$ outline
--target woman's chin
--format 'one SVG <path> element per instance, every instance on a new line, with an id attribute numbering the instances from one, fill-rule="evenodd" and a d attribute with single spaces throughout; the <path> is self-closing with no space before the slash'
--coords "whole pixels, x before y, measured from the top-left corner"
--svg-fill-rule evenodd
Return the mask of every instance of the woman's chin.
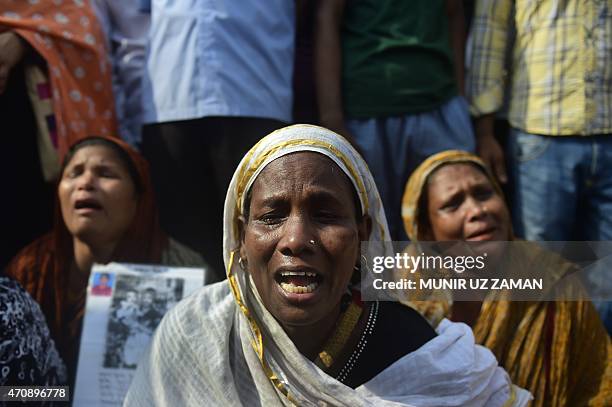
<path id="1" fill-rule="evenodd" d="M 294 327 L 311 325 L 315 324 L 333 311 L 334 306 L 325 307 L 326 298 L 330 298 L 326 294 L 325 296 L 322 289 L 318 289 L 308 293 L 302 293 L 288 292 L 278 285 L 275 294 L 277 298 L 274 315 L 277 320 L 285 327 Z"/>
<path id="2" fill-rule="evenodd" d="M 72 235 L 74 237 L 84 242 L 95 241 L 95 237 L 100 234 L 100 228 L 96 227 L 96 225 L 92 224 L 84 225 L 86 224 L 82 224 L 77 227 L 73 228 L 69 231 Z"/>
<path id="3" fill-rule="evenodd" d="M 488 271 L 496 270 L 499 262 L 502 258 L 507 248 L 508 242 L 500 239 L 500 237 L 496 236 L 491 239 L 468 241 L 470 250 L 474 255 L 485 256 L 487 260 L 486 261 Z"/>
<path id="4" fill-rule="evenodd" d="M 95 246 L 96 244 L 100 244 L 103 242 L 107 242 L 115 240 L 107 236 L 108 234 L 104 227 L 102 228 L 95 224 L 90 224 L 86 225 L 81 225 L 69 231 L 74 238 L 86 244 Z"/>

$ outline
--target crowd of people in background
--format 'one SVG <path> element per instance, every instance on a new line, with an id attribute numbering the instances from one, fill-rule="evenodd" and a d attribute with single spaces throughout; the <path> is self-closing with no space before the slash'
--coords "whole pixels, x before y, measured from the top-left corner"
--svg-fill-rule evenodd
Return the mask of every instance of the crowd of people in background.
<path id="1" fill-rule="evenodd" d="M 206 267 L 206 285 L 225 280 L 224 212 L 232 175 L 250 149 L 268 134 L 293 123 L 317 124 L 340 134 L 363 156 L 378 189 L 389 228 L 389 240 L 444 240 L 411 231 L 420 220 L 411 217 L 419 199 L 406 203 L 409 180 L 428 158 L 451 149 L 463 151 L 464 162 L 474 162 L 508 210 L 506 240 L 612 241 L 612 0 L 591 1 L 435 0 L 250 0 L 246 1 L 172 0 L 0 0 L 0 142 L 6 158 L 0 164 L 6 191 L 0 223 L 1 314 L 13 317 L 19 308 L 31 326 L 0 331 L 0 337 L 32 335 L 42 338 L 20 346 L 23 358 L 46 361 L 38 371 L 29 374 L 34 383 L 74 383 L 87 286 L 92 264 L 114 261 Z M 570 401 L 563 392 L 578 390 L 538 379 L 565 350 L 543 359 L 533 357 L 541 368 L 534 376 L 505 365 L 513 380 L 530 391 L 554 395 L 548 405 L 564 405 Z M 597 336 L 597 354 L 607 362 L 598 371 L 602 386 L 590 388 L 579 400 L 612 398 L 609 338 Z M 575 303 L 589 323 L 581 327 L 595 333 L 602 324 L 612 333 L 612 308 L 609 302 L 596 303 L 599 318 L 589 303 Z M 507 350 L 526 337 L 487 338 L 481 331 L 476 339 L 493 350 L 501 364 L 512 363 Z M 569 322 L 574 308 L 560 306 L 556 312 L 538 306 L 512 311 L 523 318 L 532 311 L 543 316 L 534 329 L 565 312 Z M 0 384 L 13 383 L 19 360 L 1 358 L 8 351 L 0 347 Z M 464 322 L 473 327 L 485 324 L 477 312 Z M 411 192 L 419 197 L 428 184 L 422 177 Z M 542 340 L 523 352 L 540 353 Z M 486 310 L 495 317 L 510 310 Z M 84 222 L 83 213 L 97 214 Z"/>

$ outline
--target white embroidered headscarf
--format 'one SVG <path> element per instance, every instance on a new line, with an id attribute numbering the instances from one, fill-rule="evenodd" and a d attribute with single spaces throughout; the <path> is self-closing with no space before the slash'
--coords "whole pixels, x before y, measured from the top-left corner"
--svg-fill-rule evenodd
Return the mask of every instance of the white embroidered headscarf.
<path id="1" fill-rule="evenodd" d="M 274 325 L 278 325 L 262 304 L 254 286 L 247 275 L 235 261 L 240 244 L 239 219 L 244 213 L 245 201 L 251 187 L 259 175 L 269 163 L 283 156 L 298 152 L 316 152 L 324 155 L 333 161 L 347 176 L 357 192 L 362 214 L 369 214 L 372 220 L 371 241 L 385 241 L 389 235 L 388 228 L 380 197 L 372 176 L 364 160 L 354 148 L 342 137 L 331 131 L 321 127 L 310 125 L 293 125 L 273 132 L 258 142 L 242 160 L 234 174 L 227 192 L 224 213 L 224 240 L 223 251 L 228 280 L 239 307 L 251 325 L 253 346 L 267 372 L 270 368 L 265 353 L 263 344 L 264 340 L 259 322 L 267 320 Z M 288 383 L 279 380 L 276 374 L 270 371 L 270 381 L 291 400 L 292 397 L 288 390 Z M 253 304 L 247 304 L 245 299 L 253 296 Z"/>
<path id="2" fill-rule="evenodd" d="M 224 257 L 228 280 L 203 289 L 178 305 L 164 319 L 156 334 L 151 348 L 141 363 L 126 400 L 125 405 L 147 405 L 161 403 L 213 405 L 386 406 L 485 406 L 525 405 L 529 393 L 512 386 L 505 371 L 497 366 L 497 362 L 491 352 L 475 343 L 469 327 L 444 320 L 438 327 L 438 336 L 415 351 L 397 361 L 371 380 L 356 389 L 350 388 L 324 372 L 299 352 L 280 325 L 265 308 L 249 275 L 238 266 L 237 253 L 240 243 L 239 218 L 244 212 L 244 203 L 250 187 L 267 164 L 284 155 L 304 151 L 320 153 L 331 159 L 350 179 L 357 192 L 363 213 L 371 217 L 373 226 L 369 242 L 383 242 L 388 236 L 388 229 L 380 198 L 372 176 L 362 158 L 344 138 L 329 130 L 311 125 L 295 125 L 275 131 L 256 144 L 242 160 L 233 177 L 227 194 L 224 215 Z M 373 245 L 380 250 L 387 250 L 390 245 Z M 388 255 L 392 253 L 366 253 L 366 255 Z"/>

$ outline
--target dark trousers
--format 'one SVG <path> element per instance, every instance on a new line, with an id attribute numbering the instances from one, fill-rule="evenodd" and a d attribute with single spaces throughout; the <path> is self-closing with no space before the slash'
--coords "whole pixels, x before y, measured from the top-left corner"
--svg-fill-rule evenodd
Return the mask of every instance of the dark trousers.
<path id="1" fill-rule="evenodd" d="M 274 130 L 284 126 L 282 122 L 270 119 L 227 117 L 209 117 L 193 120 L 153 124 L 144 127 L 142 151 L 150 163 L 153 182 L 160 211 L 160 219 L 162 227 L 172 237 L 202 254 L 214 273 L 212 280 L 218 281 L 225 278 L 222 253 L 224 201 L 231 178 L 239 162 L 249 149 L 261 138 Z"/>

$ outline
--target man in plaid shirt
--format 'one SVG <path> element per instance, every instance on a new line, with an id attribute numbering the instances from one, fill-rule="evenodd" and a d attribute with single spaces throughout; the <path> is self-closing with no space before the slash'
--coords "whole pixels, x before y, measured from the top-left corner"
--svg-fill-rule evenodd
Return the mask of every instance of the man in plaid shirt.
<path id="1" fill-rule="evenodd" d="M 612 240 L 612 0 L 481 0 L 477 2 L 473 26 L 473 49 L 468 86 L 472 114 L 476 116 L 476 135 L 479 154 L 485 159 L 502 182 L 506 182 L 504 152 L 494 137 L 493 124 L 495 113 L 502 107 L 505 97 L 509 102 L 508 118 L 511 129 L 505 154 L 509 172 L 508 182 L 513 194 L 512 208 L 515 234 L 530 240 Z M 612 312 L 601 310 L 609 332 L 612 325 Z"/>

